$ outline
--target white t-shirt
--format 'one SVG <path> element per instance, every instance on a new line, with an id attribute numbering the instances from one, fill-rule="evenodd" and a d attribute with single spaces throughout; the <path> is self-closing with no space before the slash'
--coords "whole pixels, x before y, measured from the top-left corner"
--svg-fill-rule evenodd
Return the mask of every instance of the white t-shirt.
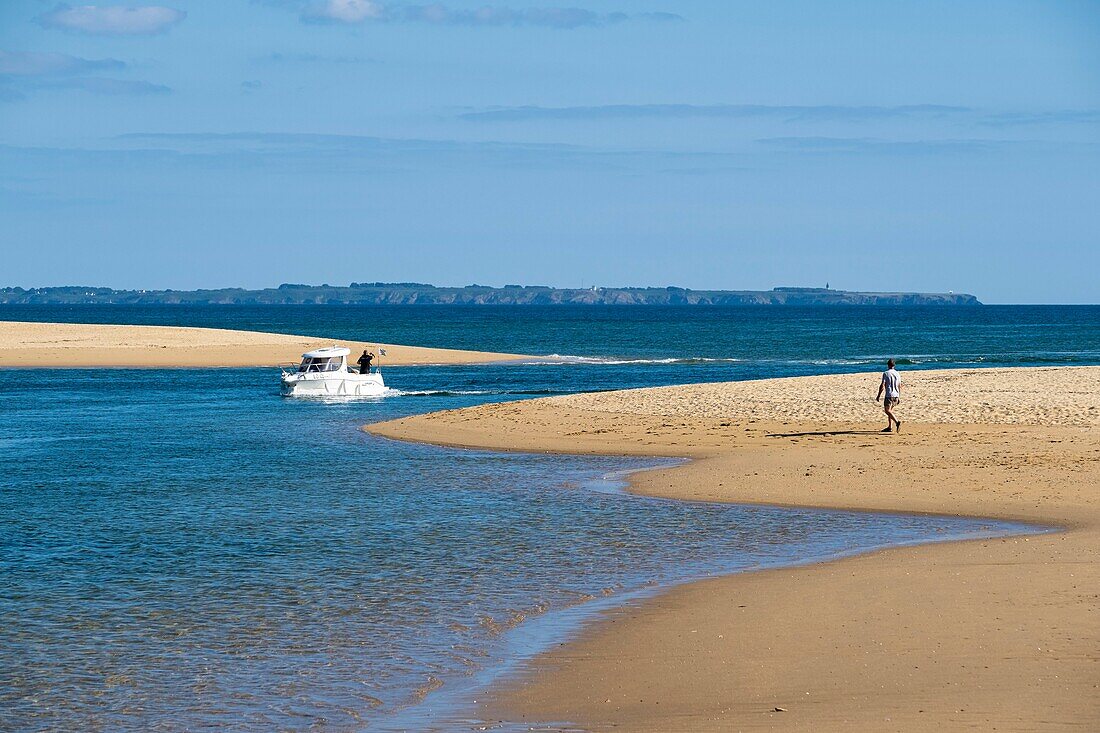
<path id="1" fill-rule="evenodd" d="M 900 397 L 900 376 L 896 369 L 891 368 L 884 372 L 882 378 L 882 384 L 885 389 L 885 396 L 892 399 L 896 399 Z"/>

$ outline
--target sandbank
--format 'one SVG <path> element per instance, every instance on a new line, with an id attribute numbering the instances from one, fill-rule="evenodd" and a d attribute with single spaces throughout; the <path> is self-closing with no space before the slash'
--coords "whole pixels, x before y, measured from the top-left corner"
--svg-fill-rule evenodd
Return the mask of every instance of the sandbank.
<path id="1" fill-rule="evenodd" d="M 388 352 L 379 362 L 384 365 L 461 364 L 484 363 L 530 359 L 522 355 L 419 347 L 223 329 L 163 326 L 84 324 L 0 321 L 0 367 L 137 367 L 142 368 L 207 367 L 255 367 L 297 362 L 305 351 L 336 344 L 349 347 L 356 353 L 367 347 L 376 353 L 379 346 Z"/>
<path id="2" fill-rule="evenodd" d="M 878 374 L 846 375 L 632 390 L 487 405 L 367 426 L 375 434 L 439 444 L 526 451 L 689 457 L 685 465 L 633 475 L 633 492 L 684 499 L 991 517 L 1039 523 L 1061 531 L 1038 535 L 897 548 L 828 563 L 732 575 L 683 585 L 605 614 L 575 639 L 537 657 L 479 703 L 485 721 L 510 720 L 535 725 L 565 723 L 596 731 L 879 730 L 1094 730 L 1100 719 L 1100 367 L 904 372 L 901 434 L 882 434 L 881 407 L 873 401 Z"/>

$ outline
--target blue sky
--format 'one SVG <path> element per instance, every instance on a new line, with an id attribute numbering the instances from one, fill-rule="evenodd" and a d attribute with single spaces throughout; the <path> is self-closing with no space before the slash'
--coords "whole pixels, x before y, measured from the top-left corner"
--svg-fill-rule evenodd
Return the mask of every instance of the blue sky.
<path id="1" fill-rule="evenodd" d="M 829 283 L 844 289 L 969 291 L 989 302 L 1100 302 L 1100 2 L 850 2 L 639 0 L 384 2 L 380 0 L 213 0 L 125 6 L 6 0 L 0 6 L 0 284 L 180 288 L 390 280 L 443 284 L 662 285 L 732 289 Z"/>

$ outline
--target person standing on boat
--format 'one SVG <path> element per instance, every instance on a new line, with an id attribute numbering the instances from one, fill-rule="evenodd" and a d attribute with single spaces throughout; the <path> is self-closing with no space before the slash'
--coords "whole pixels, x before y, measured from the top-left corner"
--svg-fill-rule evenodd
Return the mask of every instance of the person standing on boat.
<path id="1" fill-rule="evenodd" d="M 367 349 L 364 349 L 362 356 L 357 360 L 360 367 L 360 374 L 369 374 L 371 370 L 371 363 L 374 358 L 374 353 L 369 353 Z"/>
<path id="2" fill-rule="evenodd" d="M 882 398 L 885 413 L 889 424 L 882 432 L 891 432 L 891 426 L 895 426 L 895 431 L 900 433 L 900 422 L 893 413 L 893 408 L 897 406 L 900 401 L 901 378 L 895 367 L 895 360 L 891 358 L 887 363 L 887 370 L 883 373 L 876 399 Z"/>

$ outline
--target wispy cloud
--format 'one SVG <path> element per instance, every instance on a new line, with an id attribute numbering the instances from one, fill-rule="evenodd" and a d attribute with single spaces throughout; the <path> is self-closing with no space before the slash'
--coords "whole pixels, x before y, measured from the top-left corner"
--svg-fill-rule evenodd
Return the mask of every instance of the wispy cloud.
<path id="1" fill-rule="evenodd" d="M 485 165 L 534 165 L 542 167 L 583 167 L 612 172 L 653 171 L 695 174 L 748 170 L 745 165 L 760 166 L 760 153 L 771 154 L 789 153 L 861 155 L 935 155 L 976 154 L 1014 149 L 1035 149 L 1036 141 L 984 139 L 892 139 L 865 137 L 794 136 L 761 138 L 748 142 L 742 151 L 608 148 L 565 144 L 378 137 L 353 135 L 298 133 L 237 132 L 233 133 L 134 133 L 118 136 L 117 141 L 130 150 L 150 150 L 203 157 L 245 156 L 251 160 L 279 158 L 323 161 L 327 166 L 338 161 L 422 160 L 432 165 L 446 161 L 464 166 L 475 160 Z"/>
<path id="2" fill-rule="evenodd" d="M 152 35 L 165 32 L 187 17 L 184 11 L 161 6 L 102 6 L 92 5 L 72 6 L 61 4 L 36 18 L 42 27 L 96 35 Z"/>
<path id="3" fill-rule="evenodd" d="M 471 122 L 499 123 L 595 121 L 608 120 L 681 120 L 704 119 L 761 120 L 779 123 L 904 123 L 940 124 L 942 131 L 970 129 L 980 138 L 991 128 L 1034 127 L 1067 125 L 1090 126 L 1100 125 L 1100 109 L 1003 111 L 941 104 L 883 105 L 771 105 L 749 104 L 663 104 L 659 103 L 548 107 L 538 106 L 508 106 L 460 109 L 450 112 L 455 118 Z M 860 138 L 777 137 L 772 140 L 856 140 Z"/>
<path id="4" fill-rule="evenodd" d="M 624 12 L 601 12 L 575 7 L 516 8 L 486 5 L 473 10 L 457 9 L 438 3 L 421 5 L 380 2 L 376 0 L 324 0 L 307 4 L 300 10 L 300 19 L 307 23 L 357 24 L 367 22 L 407 22 L 456 26 L 529 26 L 565 29 L 606 26 L 636 20 L 663 22 L 683 20 L 682 16 L 673 13 L 661 12 L 630 13 Z"/>
<path id="5" fill-rule="evenodd" d="M 12 82 L 10 78 L 6 77 L 0 76 L 0 103 L 7 102 L 16 102 L 26 99 L 26 94 L 19 90 Z"/>
<path id="6" fill-rule="evenodd" d="M 812 136 L 790 136 L 757 139 L 756 143 L 775 149 L 798 152 L 839 153 L 924 154 L 955 153 L 973 153 L 988 152 L 1012 144 L 1012 141 L 976 139 L 889 140 L 874 138 L 855 138 Z"/>
<path id="7" fill-rule="evenodd" d="M 932 104 L 889 106 L 715 104 L 711 105 L 679 104 L 623 104 L 614 105 L 555 107 L 526 106 L 504 107 L 458 113 L 458 118 L 475 121 L 580 120 L 643 118 L 653 119 L 668 118 L 771 118 L 790 122 L 807 121 L 842 121 L 911 118 L 934 118 L 970 114 L 971 108 Z"/>
<path id="8" fill-rule="evenodd" d="M 172 149 L 182 153 L 239 152 L 333 152 L 422 151 L 426 152 L 483 150 L 487 151 L 528 150 L 562 153 L 585 151 L 583 147 L 552 143 L 502 143 L 410 138 L 386 138 L 372 136 L 316 133 L 262 132 L 243 131 L 223 133 L 201 132 L 165 132 L 129 133 L 117 136 L 117 141 L 140 146 L 154 144 L 159 149 Z"/>
<path id="9" fill-rule="evenodd" d="M 40 76 L 77 74 L 107 70 L 114 71 L 125 69 L 126 63 L 114 58 L 90 59 L 57 53 L 15 52 L 0 50 L 0 75 L 21 76 Z"/>
<path id="10" fill-rule="evenodd" d="M 234 133 L 144 133 L 119 136 L 116 143 L 129 151 L 179 156 L 214 165 L 262 166 L 283 169 L 295 167 L 357 170 L 406 170 L 410 167 L 421 167 L 425 170 L 462 169 L 481 166 L 491 169 L 575 169 L 632 174 L 654 170 L 695 169 L 720 166 L 729 167 L 736 158 L 725 153 L 614 149 L 553 143 L 537 143 L 377 137 L 354 135 L 238 132 Z"/>
<path id="11" fill-rule="evenodd" d="M 99 95 L 142 95 L 163 94 L 171 92 L 169 87 L 145 81 L 97 77 L 96 72 L 125 70 L 129 66 L 124 62 L 114 58 L 90 59 L 57 53 L 12 52 L 0 50 L 0 101 L 19 101 L 25 99 L 29 92 L 41 90 L 76 90 Z"/>
<path id="12" fill-rule="evenodd" d="M 981 120 L 982 124 L 994 127 L 1003 127 L 1060 124 L 1100 124 L 1100 110 L 1054 110 L 1034 112 L 1007 112 L 988 115 Z"/>
<path id="13" fill-rule="evenodd" d="M 350 64 L 373 63 L 376 60 L 368 57 L 340 55 L 334 56 L 309 53 L 283 52 L 274 52 L 266 55 L 254 57 L 253 61 L 262 63 L 285 64 Z"/>
<path id="14" fill-rule="evenodd" d="M 327 0 L 326 2 L 314 4 L 302 12 L 302 19 L 307 21 L 349 23 L 359 23 L 364 21 L 381 19 L 385 13 L 385 9 L 382 4 L 371 0 Z"/>
<path id="15" fill-rule="evenodd" d="M 120 96 L 139 96 L 168 94 L 172 91 L 170 87 L 141 80 L 126 80 L 97 77 L 77 77 L 42 81 L 35 85 L 39 89 L 65 89 L 82 91 L 97 95 Z"/>

